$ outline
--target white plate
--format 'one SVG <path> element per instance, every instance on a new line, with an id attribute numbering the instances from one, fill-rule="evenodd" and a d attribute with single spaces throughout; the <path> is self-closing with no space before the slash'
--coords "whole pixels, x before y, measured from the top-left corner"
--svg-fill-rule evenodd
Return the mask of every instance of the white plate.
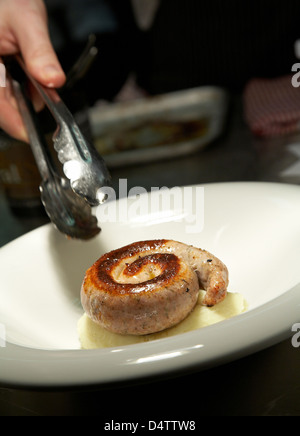
<path id="1" fill-rule="evenodd" d="M 300 322 L 300 243 L 300 187 L 287 185 L 252 183 L 231 183 L 205 186 L 204 229 L 197 233 L 187 233 L 187 209 L 169 208 L 153 213 L 143 210 L 138 217 L 116 223 L 102 224 L 103 232 L 97 239 L 87 243 L 67 240 L 51 226 L 45 226 L 11 243 L 0 250 L 1 279 L 0 298 L 0 382 L 6 384 L 40 386 L 62 386 L 111 383 L 164 374 L 193 368 L 202 369 L 230 361 L 276 343 L 290 336 L 293 324 Z M 81 351 L 77 334 L 77 323 L 82 313 L 79 299 L 80 287 L 85 271 L 102 253 L 134 241 L 153 238 L 172 238 L 204 248 L 212 252 L 226 263 L 230 272 L 230 291 L 242 293 L 249 302 L 249 311 L 230 320 L 196 331 L 163 340 L 121 348 L 90 351 Z M 116 204 L 124 207 L 126 199 Z"/>

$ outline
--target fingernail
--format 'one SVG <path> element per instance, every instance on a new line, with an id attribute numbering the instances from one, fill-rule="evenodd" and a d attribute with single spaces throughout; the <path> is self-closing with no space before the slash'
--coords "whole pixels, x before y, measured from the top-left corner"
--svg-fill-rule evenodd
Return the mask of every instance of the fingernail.
<path id="1" fill-rule="evenodd" d="M 36 112 L 40 112 L 43 109 L 45 105 L 41 99 L 34 99 L 32 100 L 33 106 Z M 52 86 L 47 85 L 50 87 Z"/>
<path id="2" fill-rule="evenodd" d="M 21 140 L 25 142 L 29 142 L 29 139 L 28 134 L 24 127 L 21 127 L 19 130 L 18 135 L 20 140 Z"/>
<path id="3" fill-rule="evenodd" d="M 53 65 L 48 65 L 50 66 L 47 66 L 43 68 L 44 74 L 48 76 L 48 77 L 56 75 L 59 73 L 60 73 L 60 69 Z"/>
<path id="4" fill-rule="evenodd" d="M 53 80 L 54 82 L 55 78 L 56 80 L 58 75 L 61 75 L 61 70 L 57 67 L 53 65 L 49 65 L 49 66 L 44 67 L 41 73 L 45 80 L 49 82 L 48 85 L 49 86 L 54 86 Z"/>

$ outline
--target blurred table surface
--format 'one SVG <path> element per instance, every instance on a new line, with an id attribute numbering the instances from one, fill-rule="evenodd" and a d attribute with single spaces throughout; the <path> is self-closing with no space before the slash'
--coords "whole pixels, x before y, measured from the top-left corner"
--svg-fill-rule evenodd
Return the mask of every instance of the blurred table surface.
<path id="1" fill-rule="evenodd" d="M 144 419 L 177 420 L 189 419 L 198 421 L 203 416 L 300 416 L 300 348 L 294 348 L 289 339 L 272 347 L 225 365 L 204 371 L 187 374 L 180 374 L 169 379 L 145 381 L 128 386 L 115 386 L 109 389 L 95 386 L 78 389 L 48 391 L 23 390 L 7 387 L 0 387 L 0 416 L 79 416 L 98 415 L 101 419 L 99 425 L 112 419 L 116 422 L 137 422 Z M 111 170 L 116 191 L 119 179 L 124 178 L 128 180 L 128 187 L 141 186 L 148 189 L 154 186 L 180 186 L 194 184 L 237 181 L 258 181 L 300 184 L 300 134 L 273 139 L 257 139 L 252 136 L 244 121 L 241 100 L 233 100 L 230 110 L 226 129 L 222 137 L 204 151 L 177 159 Z M 20 236 L 48 222 L 46 216 L 33 216 L 25 218 L 13 214 L 7 204 L 4 194 L 0 190 L 0 247 Z"/>

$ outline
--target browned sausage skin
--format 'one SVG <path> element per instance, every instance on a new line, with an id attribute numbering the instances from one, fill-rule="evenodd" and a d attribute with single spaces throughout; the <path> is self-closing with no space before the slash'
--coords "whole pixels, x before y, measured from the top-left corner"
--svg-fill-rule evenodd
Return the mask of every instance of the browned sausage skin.
<path id="1" fill-rule="evenodd" d="M 218 259 L 206 251 L 174 241 L 164 240 L 153 240 L 135 243 L 104 255 L 87 271 L 81 292 L 82 305 L 87 314 L 91 319 L 111 332 L 122 334 L 145 335 L 161 331 L 176 325 L 187 317 L 194 308 L 197 302 L 199 290 L 204 288 L 207 292 L 205 304 L 212 306 L 223 300 L 226 296 L 228 283 L 228 272 L 226 266 Z"/>

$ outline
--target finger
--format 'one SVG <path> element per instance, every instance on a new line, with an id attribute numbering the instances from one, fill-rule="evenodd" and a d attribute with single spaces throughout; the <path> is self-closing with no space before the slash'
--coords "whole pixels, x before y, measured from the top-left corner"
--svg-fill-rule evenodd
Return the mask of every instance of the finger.
<path id="1" fill-rule="evenodd" d="M 28 89 L 31 101 L 36 112 L 40 112 L 44 107 L 45 106 L 44 102 L 40 96 L 40 95 L 36 89 L 32 84 L 31 82 L 28 82 Z"/>
<path id="2" fill-rule="evenodd" d="M 28 136 L 22 119 L 20 114 L 18 110 L 17 103 L 13 95 L 10 82 L 8 80 L 6 88 L 0 88 L 0 127 L 10 135 L 15 138 L 28 143 Z"/>
<path id="3" fill-rule="evenodd" d="M 32 75 L 39 81 L 46 86 L 59 88 L 65 83 L 65 75 L 56 55 L 50 40 L 48 29 L 47 19 L 45 10 L 41 8 L 41 3 L 34 1 L 24 9 L 23 14 L 14 14 L 14 31 L 27 67 Z M 26 23 L 26 31 L 24 31 L 24 23 Z"/>

